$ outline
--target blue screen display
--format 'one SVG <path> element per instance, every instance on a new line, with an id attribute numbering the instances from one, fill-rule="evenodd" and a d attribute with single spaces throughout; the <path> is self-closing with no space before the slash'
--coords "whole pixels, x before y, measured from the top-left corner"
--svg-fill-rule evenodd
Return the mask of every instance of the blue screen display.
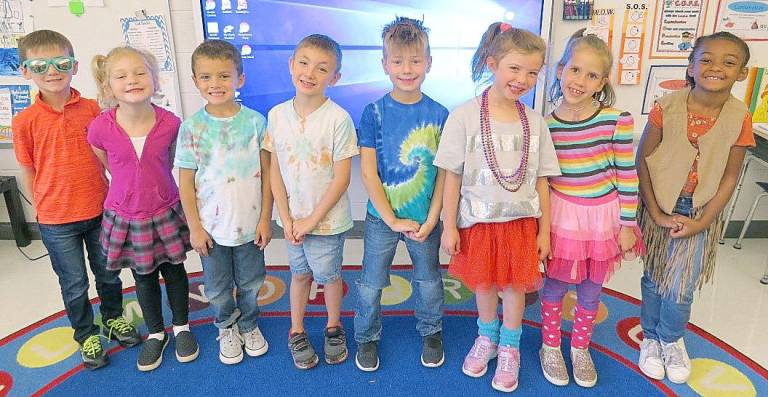
<path id="1" fill-rule="evenodd" d="M 364 106 L 391 91 L 392 86 L 381 65 L 382 51 L 381 28 L 399 15 L 422 20 L 430 30 L 429 36 L 433 66 L 422 87 L 422 91 L 450 109 L 478 94 L 482 89 L 471 80 L 470 62 L 482 35 L 492 22 L 503 21 L 536 33 L 541 33 L 543 1 L 539 0 L 490 1 L 486 0 L 387 0 L 383 1 L 345 0 L 266 1 L 260 0 L 201 0 L 205 38 L 227 40 L 240 49 L 244 62 L 245 83 L 238 94 L 238 99 L 248 106 L 266 115 L 270 108 L 293 97 L 294 91 L 288 69 L 288 62 L 295 46 L 303 37 L 315 33 L 326 34 L 338 42 L 343 52 L 342 76 L 337 85 L 328 89 L 327 95 L 348 111 L 357 125 Z M 531 107 L 534 99 L 533 89 L 522 100 Z"/>

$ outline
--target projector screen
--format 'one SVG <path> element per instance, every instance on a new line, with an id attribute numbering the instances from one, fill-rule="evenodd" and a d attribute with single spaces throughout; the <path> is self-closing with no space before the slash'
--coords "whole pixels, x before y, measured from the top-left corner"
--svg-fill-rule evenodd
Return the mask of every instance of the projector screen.
<path id="1" fill-rule="evenodd" d="M 519 0 L 499 1 L 477 0 L 397 0 L 375 1 L 356 0 L 274 1 L 250 0 L 200 0 L 203 38 L 222 39 L 230 42 L 240 49 L 244 65 L 245 83 L 238 94 L 238 100 L 265 115 L 275 105 L 291 98 L 295 94 L 288 70 L 288 61 L 296 44 L 305 36 L 315 33 L 326 34 L 339 43 L 343 51 L 342 76 L 336 86 L 329 89 L 326 94 L 348 111 L 357 125 L 364 107 L 391 90 L 391 83 L 381 68 L 382 49 L 381 30 L 383 26 L 399 15 L 422 20 L 428 28 L 433 66 L 422 87 L 423 92 L 450 109 L 478 94 L 483 88 L 471 81 L 470 62 L 482 35 L 491 22 L 503 21 L 542 35 L 546 42 L 548 34 L 551 0 Z M 538 108 L 535 97 L 543 94 L 543 76 L 538 86 L 522 99 L 527 105 Z"/>

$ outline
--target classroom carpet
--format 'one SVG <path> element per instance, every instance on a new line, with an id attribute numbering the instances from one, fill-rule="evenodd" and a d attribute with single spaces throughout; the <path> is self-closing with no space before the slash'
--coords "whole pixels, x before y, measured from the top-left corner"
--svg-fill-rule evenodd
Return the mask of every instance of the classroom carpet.
<path id="1" fill-rule="evenodd" d="M 360 266 L 345 264 L 344 283 L 343 323 L 348 335 L 350 358 L 344 363 L 329 366 L 322 360 L 323 330 L 325 323 L 323 286 L 312 285 L 306 326 L 310 339 L 321 357 L 320 365 L 310 370 L 297 370 L 293 366 L 287 344 L 287 333 L 290 325 L 288 287 L 291 274 L 287 266 L 269 266 L 268 275 L 258 299 L 262 310 L 259 325 L 270 346 L 267 354 L 258 358 L 246 357 L 239 365 L 220 364 L 212 311 L 205 296 L 201 273 L 190 273 L 190 323 L 200 345 L 200 357 L 193 362 L 183 364 L 176 361 L 171 342 L 159 369 L 146 373 L 138 372 L 136 362 L 140 347 L 124 349 L 112 342 L 105 346 L 110 356 L 110 365 L 95 371 L 85 370 L 65 314 L 61 311 L 0 340 L 0 397 L 33 395 L 78 396 L 246 395 L 303 396 L 361 395 L 372 396 L 467 396 L 504 395 L 490 387 L 496 360 L 491 361 L 488 373 L 481 378 L 470 378 L 461 372 L 462 361 L 476 335 L 476 310 L 472 293 L 457 280 L 444 274 L 445 311 L 443 332 L 446 360 L 440 368 L 425 368 L 420 364 L 421 338 L 416 331 L 413 307 L 416 300 L 410 283 L 411 269 L 409 265 L 393 265 L 391 284 L 382 294 L 383 334 L 379 347 L 380 370 L 368 373 L 357 370 L 354 361 L 353 318 L 357 295 L 354 282 L 359 276 Z M 558 387 L 547 382 L 542 375 L 537 351 L 541 344 L 539 299 L 535 293 L 527 295 L 521 349 L 522 362 L 519 385 L 513 395 L 546 396 L 583 396 L 606 395 L 637 396 L 687 396 L 740 397 L 768 395 L 768 371 L 720 340 L 691 324 L 685 341 L 693 366 L 692 376 L 686 385 L 648 379 L 637 368 L 638 345 L 642 337 L 639 322 L 639 300 L 605 288 L 592 341 L 592 356 L 599 374 L 597 385 L 591 389 L 580 388 L 572 380 L 568 386 Z M 125 316 L 146 334 L 134 288 L 124 290 Z M 576 296 L 571 290 L 564 302 L 563 347 L 569 368 L 568 346 Z M 170 313 L 166 307 L 166 324 L 170 323 Z"/>

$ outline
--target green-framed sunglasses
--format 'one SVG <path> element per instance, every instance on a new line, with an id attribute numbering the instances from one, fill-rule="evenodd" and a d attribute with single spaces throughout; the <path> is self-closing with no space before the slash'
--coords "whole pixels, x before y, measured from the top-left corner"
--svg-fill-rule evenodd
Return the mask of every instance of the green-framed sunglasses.
<path id="1" fill-rule="evenodd" d="M 50 65 L 60 72 L 66 73 L 73 69 L 76 62 L 75 58 L 70 56 L 58 56 L 60 57 L 48 58 L 27 59 L 20 65 L 35 74 L 42 74 L 46 73 Z"/>

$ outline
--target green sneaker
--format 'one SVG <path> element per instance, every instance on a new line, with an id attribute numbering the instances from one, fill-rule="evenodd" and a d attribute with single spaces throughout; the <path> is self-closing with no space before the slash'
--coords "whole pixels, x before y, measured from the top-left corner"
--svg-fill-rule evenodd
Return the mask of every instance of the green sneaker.
<path id="1" fill-rule="evenodd" d="M 100 368 L 108 364 L 108 358 L 101 344 L 99 335 L 91 335 L 81 344 L 80 349 L 83 362 L 85 367 L 89 369 L 95 369 Z"/>
<path id="2" fill-rule="evenodd" d="M 130 322 L 122 316 L 114 318 L 105 321 L 106 328 L 101 332 L 104 332 L 106 337 L 111 340 L 115 340 L 122 346 L 127 348 L 135 346 L 141 343 L 141 338 L 136 329 Z"/>

